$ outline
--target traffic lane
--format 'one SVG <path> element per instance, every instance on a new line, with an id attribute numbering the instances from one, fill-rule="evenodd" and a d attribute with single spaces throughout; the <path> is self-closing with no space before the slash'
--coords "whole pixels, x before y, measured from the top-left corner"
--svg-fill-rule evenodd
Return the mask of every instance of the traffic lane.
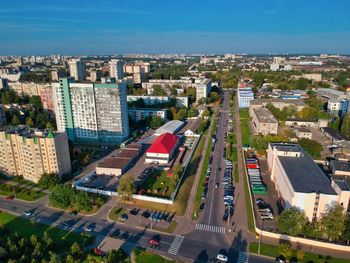
<path id="1" fill-rule="evenodd" d="M 208 242 L 198 241 L 199 240 L 194 241 L 191 239 L 187 239 L 185 238 L 179 250 L 178 254 L 188 258 L 192 258 L 196 262 L 215 262 L 218 253 L 223 253 L 228 256 L 229 262 L 236 262 L 238 254 L 238 252 L 235 248 L 231 247 L 226 244 L 222 246 L 218 243 L 211 243 L 208 246 Z"/>

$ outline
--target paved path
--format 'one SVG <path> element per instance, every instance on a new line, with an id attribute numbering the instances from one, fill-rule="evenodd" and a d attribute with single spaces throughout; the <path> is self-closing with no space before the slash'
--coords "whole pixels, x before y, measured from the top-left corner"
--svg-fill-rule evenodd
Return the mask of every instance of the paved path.
<path id="1" fill-rule="evenodd" d="M 198 186 L 200 179 L 201 174 L 204 163 L 204 158 L 208 147 L 209 141 L 211 138 L 210 134 L 214 123 L 216 112 L 217 114 L 216 109 L 214 113 L 212 116 L 211 122 L 209 127 L 204 146 L 202 152 L 200 156 L 200 161 L 196 171 L 195 179 L 194 180 L 190 195 L 185 214 L 185 218 L 188 220 L 192 220 L 192 213 L 194 206 L 195 197 L 197 192 Z"/>

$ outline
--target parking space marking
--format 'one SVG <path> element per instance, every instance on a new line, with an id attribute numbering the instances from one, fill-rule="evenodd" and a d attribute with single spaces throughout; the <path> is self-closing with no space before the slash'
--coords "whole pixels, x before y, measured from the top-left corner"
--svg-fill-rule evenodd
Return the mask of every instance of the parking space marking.
<path id="1" fill-rule="evenodd" d="M 237 263 L 248 263 L 249 258 L 249 254 L 245 252 L 240 251 L 239 254 L 237 261 Z"/>
<path id="2" fill-rule="evenodd" d="M 213 232 L 218 233 L 225 234 L 226 230 L 225 227 L 217 226 L 213 225 L 201 224 L 196 224 L 195 226 L 195 230 L 204 231 Z"/>
<path id="3" fill-rule="evenodd" d="M 174 239 L 169 248 L 168 253 L 175 255 L 177 255 L 177 254 L 184 239 L 184 236 L 176 235 Z"/>

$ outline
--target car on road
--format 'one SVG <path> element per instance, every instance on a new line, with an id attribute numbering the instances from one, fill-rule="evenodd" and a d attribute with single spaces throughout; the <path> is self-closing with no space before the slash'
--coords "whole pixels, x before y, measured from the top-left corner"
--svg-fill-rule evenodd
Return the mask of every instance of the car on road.
<path id="1" fill-rule="evenodd" d="M 228 257 L 225 255 L 220 253 L 217 255 L 217 259 L 221 262 L 228 262 Z"/>
<path id="2" fill-rule="evenodd" d="M 10 195 L 12 196 L 7 196 L 6 199 L 9 200 L 13 200 L 14 198 L 14 196 Z"/>
<path id="3" fill-rule="evenodd" d="M 68 213 L 70 214 L 68 215 L 74 216 L 78 214 L 78 212 L 76 211 L 72 211 Z"/>
<path id="4" fill-rule="evenodd" d="M 200 204 L 199 211 L 202 211 L 204 209 L 205 205 L 205 203 L 204 202 Z"/>
<path id="5" fill-rule="evenodd" d="M 25 211 L 23 214 L 23 215 L 28 217 L 32 215 L 32 212 L 28 211 Z"/>

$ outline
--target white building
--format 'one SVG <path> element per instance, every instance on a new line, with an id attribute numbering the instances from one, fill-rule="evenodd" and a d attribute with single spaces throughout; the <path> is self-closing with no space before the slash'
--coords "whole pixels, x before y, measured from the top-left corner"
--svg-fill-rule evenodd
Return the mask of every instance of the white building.
<path id="1" fill-rule="evenodd" d="M 68 62 L 70 71 L 70 76 L 74 78 L 77 81 L 81 80 L 85 80 L 86 70 L 85 62 L 79 59 L 74 59 Z"/>
<path id="2" fill-rule="evenodd" d="M 268 168 L 271 175 L 271 179 L 275 186 L 278 195 L 283 201 L 285 208 L 296 207 L 305 212 L 306 217 L 311 221 L 322 216 L 327 210 L 331 206 L 337 203 L 344 207 L 345 212 L 348 210 L 350 198 L 350 191 L 349 187 L 345 181 L 334 180 L 330 181 L 324 173 L 313 160 L 299 145 L 291 144 L 270 143 L 268 149 L 267 162 L 268 160 Z"/>
<path id="3" fill-rule="evenodd" d="M 144 120 L 148 117 L 152 117 L 154 116 L 158 117 L 163 120 L 167 119 L 166 118 L 166 110 L 150 109 L 130 108 L 128 110 L 129 117 L 133 120 L 136 121 Z"/>
<path id="4" fill-rule="evenodd" d="M 123 79 L 123 62 L 121 60 L 113 59 L 110 61 L 109 62 L 109 70 L 110 76 L 111 78 L 115 78 L 119 80 Z"/>
<path id="5" fill-rule="evenodd" d="M 239 108 L 248 108 L 250 105 L 250 103 L 253 99 L 254 101 L 254 94 L 252 90 L 252 88 L 248 87 L 246 88 L 238 88 L 237 90 L 237 94 L 238 98 Z"/>
<path id="6" fill-rule="evenodd" d="M 127 97 L 127 101 L 129 102 L 136 101 L 139 99 L 143 99 L 145 105 L 155 105 L 169 102 L 173 97 L 169 96 L 163 96 L 135 95 L 128 95 Z M 180 108 L 181 107 L 183 106 L 187 108 L 189 105 L 189 98 L 187 97 L 174 97 L 175 100 L 176 98 L 177 104 Z"/>
<path id="7" fill-rule="evenodd" d="M 68 78 L 59 79 L 59 83 L 52 83 L 54 101 L 57 126 L 58 131 L 66 131 L 69 139 L 72 141 L 84 141 L 100 143 L 118 144 L 128 137 L 129 133 L 126 93 L 126 83 L 110 84 L 88 83 L 74 83 Z"/>

